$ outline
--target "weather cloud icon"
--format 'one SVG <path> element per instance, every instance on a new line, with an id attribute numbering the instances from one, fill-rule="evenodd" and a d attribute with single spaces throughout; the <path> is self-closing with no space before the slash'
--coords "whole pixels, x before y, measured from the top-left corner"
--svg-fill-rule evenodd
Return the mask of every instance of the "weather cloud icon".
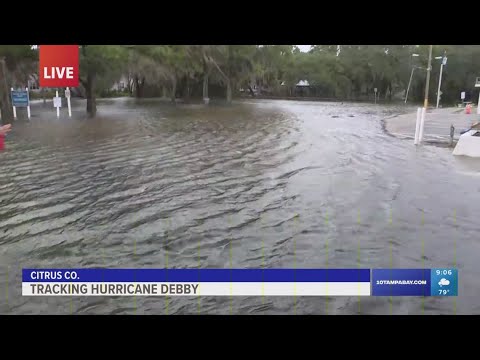
<path id="1" fill-rule="evenodd" d="M 446 286 L 450 285 L 450 281 L 444 278 L 443 278 L 438 282 L 440 283 L 438 283 L 440 287 L 445 286 Z"/>

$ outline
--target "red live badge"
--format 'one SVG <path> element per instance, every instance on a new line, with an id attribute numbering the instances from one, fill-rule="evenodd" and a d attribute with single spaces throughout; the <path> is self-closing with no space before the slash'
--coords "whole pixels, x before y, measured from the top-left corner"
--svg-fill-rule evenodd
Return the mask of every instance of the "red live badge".
<path id="1" fill-rule="evenodd" d="M 39 86 L 42 87 L 50 88 L 67 87 L 79 87 L 79 45 L 40 45 L 39 50 L 39 79 L 40 77 Z"/>

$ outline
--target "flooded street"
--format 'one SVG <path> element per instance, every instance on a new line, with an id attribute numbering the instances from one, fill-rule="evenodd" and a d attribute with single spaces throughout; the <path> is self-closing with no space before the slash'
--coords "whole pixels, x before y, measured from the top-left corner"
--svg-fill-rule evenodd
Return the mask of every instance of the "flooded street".
<path id="1" fill-rule="evenodd" d="M 407 111 L 402 107 L 361 104 L 253 100 L 238 102 L 233 107 L 189 105 L 173 106 L 151 100 L 122 99 L 99 102 L 98 119 L 56 119 L 52 108 L 50 118 L 32 118 L 32 123 L 17 123 L 6 141 L 6 150 L 0 156 L 0 314 L 391 314 L 478 314 L 480 310 L 476 295 L 480 292 L 476 274 L 480 273 L 478 223 L 480 211 L 480 161 L 453 157 L 450 149 L 431 146 L 414 147 L 413 141 L 400 140 L 384 133 L 381 119 Z M 219 298 L 104 297 L 66 298 L 21 296 L 21 269 L 28 267 L 44 268 L 93 267 L 130 268 L 258 268 L 263 266 L 269 268 L 369 268 L 382 267 L 405 268 L 459 267 L 459 298 L 329 298 L 317 297 Z"/>

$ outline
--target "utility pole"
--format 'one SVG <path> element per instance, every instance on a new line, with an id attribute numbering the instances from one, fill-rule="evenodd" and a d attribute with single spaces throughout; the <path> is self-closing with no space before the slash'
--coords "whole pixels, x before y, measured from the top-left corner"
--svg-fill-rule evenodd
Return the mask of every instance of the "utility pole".
<path id="1" fill-rule="evenodd" d="M 430 73 L 432 70 L 432 55 L 433 45 L 430 45 L 430 48 L 428 52 L 428 58 L 427 77 L 427 81 L 425 85 L 425 99 L 423 103 L 423 108 L 420 113 L 420 127 L 418 135 L 418 140 L 416 140 L 416 144 L 420 144 L 422 142 L 423 138 L 423 130 L 425 127 L 425 116 L 427 112 L 428 104 L 428 93 L 430 82 Z"/>
<path id="2" fill-rule="evenodd" d="M 429 85 L 430 79 L 432 57 L 433 45 L 429 45 L 429 55 L 428 59 L 427 76 L 426 80 L 425 93 L 424 106 L 421 111 L 420 116 L 419 130 L 418 137 L 418 141 L 416 138 L 416 144 L 420 144 L 422 142 L 423 138 L 424 127 L 425 117 L 428 106 Z"/>
<path id="3" fill-rule="evenodd" d="M 425 91 L 424 108 L 427 109 L 428 105 L 429 85 L 430 80 L 430 76 L 432 65 L 431 67 L 432 57 L 433 45 L 430 45 L 429 47 L 429 51 L 428 64 L 427 71 L 426 84 Z"/>

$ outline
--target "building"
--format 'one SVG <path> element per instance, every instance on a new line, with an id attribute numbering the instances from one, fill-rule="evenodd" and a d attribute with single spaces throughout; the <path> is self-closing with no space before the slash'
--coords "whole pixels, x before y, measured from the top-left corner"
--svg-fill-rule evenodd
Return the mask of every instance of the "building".
<path id="1" fill-rule="evenodd" d="M 308 96 L 310 92 L 310 85 L 308 81 L 306 80 L 301 80 L 296 84 L 295 89 L 295 93 L 300 96 Z"/>
<path id="2" fill-rule="evenodd" d="M 124 76 L 122 76 L 118 81 L 114 83 L 110 89 L 112 91 L 124 91 L 128 90 L 128 84 L 129 80 Z"/>
<path id="3" fill-rule="evenodd" d="M 29 91 L 35 92 L 39 92 L 40 91 L 38 75 L 36 74 L 30 74 L 28 80 L 28 87 Z"/>

